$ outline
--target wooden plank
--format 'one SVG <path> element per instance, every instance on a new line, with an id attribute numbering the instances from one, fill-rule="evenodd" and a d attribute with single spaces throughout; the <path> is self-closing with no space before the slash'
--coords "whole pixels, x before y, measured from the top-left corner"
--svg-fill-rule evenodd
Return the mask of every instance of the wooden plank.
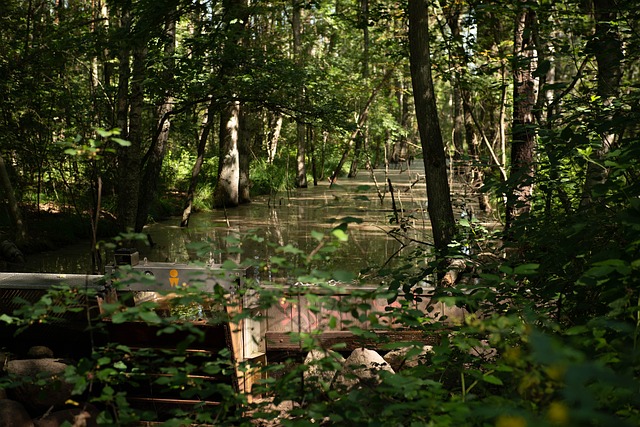
<path id="1" fill-rule="evenodd" d="M 434 335 L 426 335 L 424 331 L 406 330 L 377 330 L 372 332 L 376 335 L 375 338 L 365 338 L 355 335 L 348 331 L 332 331 L 324 332 L 318 335 L 319 343 L 323 348 L 330 348 L 336 345 L 341 344 L 338 350 L 352 351 L 353 349 L 364 347 L 372 349 L 379 348 L 383 343 L 392 342 L 418 342 L 432 345 L 437 343 L 438 337 Z M 301 350 L 300 344 L 290 333 L 272 332 L 267 332 L 265 337 L 267 351 L 297 351 Z"/>

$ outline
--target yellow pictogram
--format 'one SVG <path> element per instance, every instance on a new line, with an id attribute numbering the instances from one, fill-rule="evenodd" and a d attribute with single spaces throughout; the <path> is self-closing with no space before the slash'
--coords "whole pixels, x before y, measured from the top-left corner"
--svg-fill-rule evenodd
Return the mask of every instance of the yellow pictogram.
<path id="1" fill-rule="evenodd" d="M 173 269 L 169 271 L 169 274 L 170 278 L 169 279 L 171 288 L 172 287 L 177 287 L 179 282 L 178 271 L 179 270 Z"/>

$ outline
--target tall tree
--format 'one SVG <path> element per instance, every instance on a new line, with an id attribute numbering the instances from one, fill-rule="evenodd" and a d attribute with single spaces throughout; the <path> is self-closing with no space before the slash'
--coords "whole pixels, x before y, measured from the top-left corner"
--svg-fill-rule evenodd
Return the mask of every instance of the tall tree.
<path id="1" fill-rule="evenodd" d="M 305 188 L 308 186 L 306 174 L 306 128 L 302 118 L 297 118 L 296 123 L 296 141 L 297 145 L 296 168 L 296 187 L 301 188 Z M 293 52 L 296 64 L 301 67 L 303 66 L 302 27 L 302 2 L 299 0 L 294 0 L 292 18 L 293 42 Z M 302 83 L 299 88 L 297 102 L 301 112 L 304 101 L 305 91 Z"/>
<path id="2" fill-rule="evenodd" d="M 149 210 L 156 197 L 159 178 L 167 148 L 171 123 L 171 116 L 174 106 L 173 85 L 175 69 L 176 29 L 176 19 L 174 11 L 169 11 L 165 24 L 164 44 L 163 51 L 164 56 L 162 78 L 164 93 L 156 112 L 156 119 L 157 125 L 150 147 L 142 160 L 143 174 L 140 184 L 141 186 L 135 226 L 135 231 L 140 233 L 147 222 Z"/>
<path id="3" fill-rule="evenodd" d="M 593 0 L 595 22 L 595 31 L 589 47 L 595 56 L 597 65 L 597 82 L 596 93 L 598 97 L 599 116 L 598 120 L 602 122 L 600 134 L 601 146 L 595 153 L 595 161 L 588 163 L 581 205 L 588 206 L 592 201 L 594 187 L 607 179 L 607 169 L 602 165 L 600 160 L 610 149 L 615 142 L 616 134 L 611 126 L 613 117 L 611 110 L 613 102 L 618 94 L 622 73 L 622 61 L 624 57 L 623 47 L 616 21 L 619 6 L 615 0 Z"/>
<path id="4" fill-rule="evenodd" d="M 17 245 L 20 246 L 26 241 L 27 235 L 26 230 L 21 211 L 14 193 L 14 190 L 9 177 L 5 162 L 1 154 L 0 155 L 0 188 L 4 194 L 4 196 L 8 202 L 8 206 L 11 220 L 15 231 L 15 240 Z"/>
<path id="5" fill-rule="evenodd" d="M 135 136 L 138 129 L 130 129 L 130 118 L 129 113 L 131 106 L 130 94 L 131 60 L 131 48 L 130 44 L 131 36 L 131 19 L 130 4 L 125 2 L 116 12 L 119 17 L 119 28 L 116 34 L 120 40 L 120 47 L 118 53 L 118 85 L 116 99 L 116 125 L 121 131 L 122 138 L 132 140 Z M 117 179 L 120 184 L 117 188 L 117 216 L 120 229 L 125 230 L 129 228 L 133 229 L 135 223 L 139 190 L 139 171 L 140 149 L 139 140 L 129 147 L 118 147 Z M 142 100 L 142 94 L 140 86 L 142 76 L 138 76 L 136 83 L 139 90 L 138 100 Z M 138 54 L 136 71 L 140 72 L 143 67 L 142 62 Z M 142 119 L 141 111 L 137 118 Z"/>
<path id="6" fill-rule="evenodd" d="M 237 97 L 237 93 L 228 87 L 224 95 L 227 100 L 220 115 L 219 141 L 220 145 L 219 157 L 218 178 L 214 192 L 214 207 L 234 207 L 239 205 L 240 165 L 239 142 L 240 111 L 241 105 Z M 228 0 L 223 3 L 225 24 L 227 32 L 224 44 L 220 69 L 220 75 L 223 82 L 229 83 L 238 71 L 238 55 L 240 55 L 243 34 L 248 18 L 248 10 L 246 0 L 240 1 Z"/>
<path id="7" fill-rule="evenodd" d="M 452 240 L 455 232 L 455 223 L 451 201 L 449 183 L 447 177 L 446 160 L 442 135 L 439 121 L 431 70 L 428 0 L 409 0 L 408 14 L 409 18 L 409 43 L 410 65 L 417 120 L 425 163 L 425 168 L 428 204 L 428 210 L 433 230 L 435 248 L 441 253 L 445 251 Z"/>
<path id="8" fill-rule="evenodd" d="M 537 103 L 538 79 L 535 73 L 537 66 L 537 54 L 534 39 L 534 29 L 536 17 L 535 11 L 527 0 L 521 0 L 516 16 L 514 31 L 513 80 L 513 111 L 510 178 L 511 188 L 507 195 L 506 216 L 506 229 L 510 228 L 517 217 L 530 211 L 534 172 L 534 152 L 536 140 L 534 109 Z"/>

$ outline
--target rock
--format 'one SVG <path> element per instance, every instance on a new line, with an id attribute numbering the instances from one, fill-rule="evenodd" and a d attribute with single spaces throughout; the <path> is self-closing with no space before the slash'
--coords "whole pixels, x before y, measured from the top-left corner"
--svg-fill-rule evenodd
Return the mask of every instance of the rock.
<path id="1" fill-rule="evenodd" d="M 312 350 L 307 355 L 303 363 L 309 368 L 304 373 L 305 382 L 322 387 L 325 390 L 329 388 L 335 377 L 338 369 L 331 369 L 330 364 L 333 365 L 339 364 L 341 366 L 345 360 L 343 356 L 336 352 L 332 351 Z"/>
<path id="2" fill-rule="evenodd" d="M 472 347 L 468 352 L 472 355 L 478 357 L 486 361 L 491 361 L 495 359 L 497 355 L 497 350 L 491 346 L 487 340 L 481 340 L 480 345 Z"/>
<path id="3" fill-rule="evenodd" d="M 24 256 L 20 249 L 12 242 L 8 240 L 3 240 L 5 241 L 0 242 L 0 258 L 2 258 L 9 262 L 16 263 L 24 263 L 25 261 Z"/>
<path id="4" fill-rule="evenodd" d="M 391 373 L 395 373 L 389 364 L 376 351 L 362 348 L 355 349 L 345 361 L 343 372 L 339 374 L 335 381 L 337 385 L 350 389 L 362 383 L 376 385 L 380 383 L 380 379 L 378 375 L 379 371 L 387 371 Z"/>
<path id="5" fill-rule="evenodd" d="M 52 350 L 45 346 L 32 346 L 27 353 L 28 358 L 32 359 L 36 359 L 53 358 L 54 354 Z"/>
<path id="6" fill-rule="evenodd" d="M 50 406 L 63 405 L 70 397 L 74 386 L 63 379 L 64 372 L 68 365 L 56 359 L 49 358 L 37 359 L 13 360 L 8 362 L 5 369 L 8 375 L 23 379 L 20 385 L 11 390 L 14 399 L 19 401 L 29 409 L 40 411 L 47 410 Z M 30 380 L 36 378 L 40 381 Z"/>
<path id="7" fill-rule="evenodd" d="M 22 404 L 16 401 L 7 399 L 0 399 L 0 426 L 5 427 L 33 427 L 34 423 L 32 422 L 31 417 Z"/>
<path id="8" fill-rule="evenodd" d="M 86 408 L 74 408 L 63 410 L 53 412 L 41 418 L 34 420 L 35 427 L 60 427 L 64 422 L 68 422 L 74 427 L 98 427 L 97 420 L 98 410 L 94 407 L 90 405 Z"/>
<path id="9" fill-rule="evenodd" d="M 408 356 L 409 351 L 415 349 L 412 347 L 404 347 L 389 352 L 384 356 L 384 360 L 388 363 L 395 372 L 397 372 L 405 368 L 411 368 L 425 363 L 433 352 L 433 347 L 425 344 L 419 354 L 415 354 Z"/>

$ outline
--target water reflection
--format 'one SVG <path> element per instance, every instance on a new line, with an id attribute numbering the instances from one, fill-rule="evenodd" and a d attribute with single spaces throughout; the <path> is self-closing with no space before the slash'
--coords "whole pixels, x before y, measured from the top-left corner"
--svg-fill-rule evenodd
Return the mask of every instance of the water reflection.
<path id="1" fill-rule="evenodd" d="M 358 179 L 344 180 L 331 188 L 325 183 L 315 187 L 279 194 L 275 197 L 258 197 L 250 204 L 227 210 L 192 214 L 188 228 L 179 228 L 180 217 L 147 226 L 145 230 L 155 243 L 154 247 L 141 249 L 141 259 L 145 257 L 152 261 L 185 262 L 208 261 L 211 256 L 217 263 L 231 257 L 238 257 L 265 260 L 276 253 L 276 248 L 291 245 L 308 254 L 318 246 L 317 232 L 328 234 L 346 218 L 358 218 L 358 222 L 351 222 L 347 228 L 348 240 L 327 258 L 323 268 L 348 270 L 356 272 L 366 267 L 382 265 L 400 249 L 401 243 L 387 234 L 399 225 L 389 223 L 394 216 L 390 194 L 382 187 L 376 187 L 369 173 L 363 171 Z M 393 183 L 396 208 L 400 211 L 400 222 L 408 227 L 407 238 L 430 242 L 429 220 L 426 216 L 424 182 L 412 186 L 422 169 L 414 167 L 414 171 L 391 170 L 389 177 Z M 87 243 L 64 248 L 58 251 L 29 257 L 27 271 L 78 273 L 89 273 L 91 266 Z M 228 249 L 238 239 L 242 240 L 242 255 L 230 253 Z M 376 183 L 387 182 L 384 171 L 376 170 Z M 243 239 L 248 234 L 255 235 L 256 239 Z M 383 204 L 378 197 L 381 193 L 385 194 Z"/>

